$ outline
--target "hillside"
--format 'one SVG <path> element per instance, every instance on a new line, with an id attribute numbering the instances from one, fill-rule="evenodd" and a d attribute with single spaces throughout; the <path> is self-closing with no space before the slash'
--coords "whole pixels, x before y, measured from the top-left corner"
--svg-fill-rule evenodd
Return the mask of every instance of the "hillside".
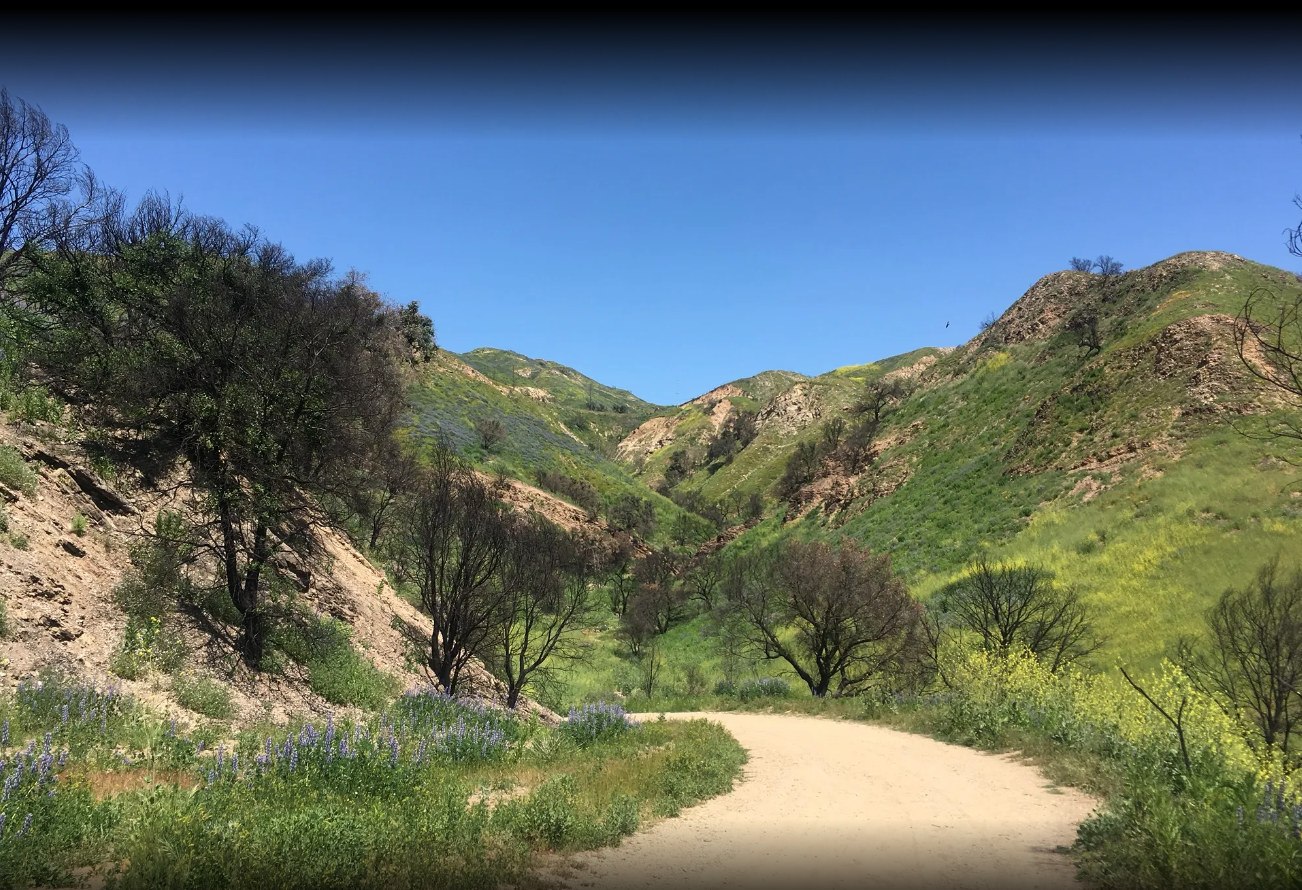
<path id="1" fill-rule="evenodd" d="M 57 669 L 89 677 L 111 677 L 121 690 L 164 711 L 201 720 L 223 710 L 240 725 L 305 716 L 355 713 L 349 702 L 370 686 L 391 694 L 429 682 L 419 666 L 419 648 L 429 632 L 428 619 L 395 592 L 386 579 L 341 533 L 326 527 L 317 532 L 328 570 L 303 574 L 299 590 L 284 592 L 277 606 L 288 619 L 285 626 L 311 630 L 314 621 L 337 620 L 348 631 L 329 671 L 310 659 L 298 661 L 299 649 L 288 639 L 274 650 L 264 671 L 249 671 L 231 649 L 238 622 L 221 590 L 199 595 L 169 616 L 165 634 L 140 640 L 145 646 L 161 647 L 164 635 L 180 661 L 164 670 L 124 670 L 120 658 L 129 635 L 129 618 L 113 591 L 131 572 L 133 549 L 139 547 L 159 510 L 184 509 L 177 487 L 152 485 L 129 467 L 96 463 L 95 454 L 48 422 L 0 422 L 0 471 L 5 535 L 0 536 L 0 599 L 7 622 L 0 665 L 0 682 L 11 688 L 42 670 Z M 483 696 L 494 698 L 499 684 L 476 666 L 469 684 Z M 219 690 L 198 711 L 186 692 L 216 682 Z M 174 661 L 159 648 L 143 656 L 146 661 Z M 352 689 L 330 682 L 343 677 Z"/>
<path id="2" fill-rule="evenodd" d="M 1278 445 L 1242 437 L 1231 427 L 1282 407 L 1242 366 L 1231 340 L 1232 321 L 1249 294 L 1264 284 L 1282 299 L 1302 294 L 1297 277 L 1226 253 L 1186 253 L 1116 277 L 1064 271 L 1043 277 L 981 334 L 955 351 L 926 349 L 809 378 L 793 378 L 761 403 L 738 381 L 647 422 L 619 446 L 624 463 L 654 485 L 672 462 L 690 468 L 672 492 L 696 491 L 708 501 L 759 491 L 769 506 L 769 519 L 737 541 L 743 547 L 781 535 L 832 539 L 846 534 L 890 554 L 917 594 L 925 596 L 961 570 L 976 553 L 992 549 L 1000 556 L 1041 562 L 1086 591 L 1110 640 L 1105 659 L 1123 653 L 1147 662 L 1181 634 L 1199 632 L 1202 609 L 1228 585 L 1241 585 L 1272 555 L 1293 556 L 1302 542 L 1301 482 Z M 853 473 L 827 455 L 794 494 L 779 499 L 776 483 L 799 445 L 812 449 L 832 417 L 854 424 L 851 407 L 866 381 L 907 381 L 906 397 L 892 400 L 872 443 L 869 464 Z M 727 461 L 700 459 L 705 443 L 742 399 L 753 398 L 758 433 Z M 1098 337 L 1092 342 L 1084 320 L 1091 317 Z"/>
<path id="3" fill-rule="evenodd" d="M 558 371 L 553 363 L 537 362 L 539 385 L 511 385 L 494 380 L 455 354 L 441 352 L 430 361 L 410 393 L 409 438 L 418 443 L 445 439 L 486 474 L 503 474 L 530 486 L 537 485 L 540 472 L 549 472 L 590 486 L 595 495 L 593 505 L 601 517 L 622 498 L 639 498 L 652 503 L 655 513 L 654 529 L 648 534 L 659 542 L 685 511 L 651 490 L 612 458 L 619 442 L 637 428 L 646 415 L 642 413 L 591 410 L 574 404 L 575 392 L 566 388 L 576 380 Z M 491 420 L 501 424 L 502 439 L 486 448 L 476 426 Z M 482 365 L 486 356 L 499 357 L 515 355 L 495 350 L 475 350 Z M 623 392 L 600 386 L 601 398 Z M 638 400 L 635 405 L 639 411 L 652 406 Z M 541 385 L 553 386 L 560 395 L 555 396 Z M 575 498 L 560 492 L 574 504 Z"/>

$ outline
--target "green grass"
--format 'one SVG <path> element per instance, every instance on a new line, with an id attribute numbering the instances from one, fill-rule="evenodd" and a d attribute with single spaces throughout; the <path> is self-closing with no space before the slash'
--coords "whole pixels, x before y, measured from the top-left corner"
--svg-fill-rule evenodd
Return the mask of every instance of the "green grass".
<path id="1" fill-rule="evenodd" d="M 494 887 L 524 880 L 537 854 L 617 844 L 640 826 L 732 788 L 746 755 L 717 723 L 653 721 L 576 744 L 568 733 L 426 692 L 405 696 L 385 712 L 359 721 L 261 726 L 231 737 L 161 718 L 126 698 L 53 677 L 43 686 L 24 686 L 14 694 L 0 694 L 0 713 L 8 732 L 0 757 L 12 766 L 31 740 L 40 756 L 43 732 L 50 732 L 61 778 L 54 784 L 38 783 L 35 766 L 8 799 L 9 822 L 0 831 L 0 888 L 70 885 L 76 871 L 109 872 L 109 883 L 117 888 L 316 887 Z M 14 811 L 33 814 L 31 826 L 18 837 Z M 443 729 L 461 723 L 470 728 L 465 741 Z"/>
<path id="2" fill-rule="evenodd" d="M 13 490 L 20 491 L 30 497 L 34 497 L 36 492 L 38 476 L 29 466 L 18 449 L 10 446 L 0 446 L 0 482 Z"/>
<path id="3" fill-rule="evenodd" d="M 605 455 L 641 420 L 630 415 L 596 412 L 607 419 L 599 423 L 590 418 L 585 430 L 574 429 L 565 422 L 577 410 L 561 405 L 538 402 L 519 392 L 504 392 L 457 369 L 450 357 L 435 360 L 420 382 L 411 391 L 410 435 L 419 443 L 445 438 L 464 456 L 487 473 L 502 473 L 535 485 L 537 471 L 546 469 L 590 483 L 607 506 L 630 494 L 653 501 L 658 519 L 650 541 L 658 546 L 668 543 L 673 523 L 684 511 L 667 499 L 655 493 Z M 483 451 L 474 432 L 475 422 L 486 417 L 499 420 L 508 430 L 504 440 L 491 452 Z M 568 428 L 579 440 L 565 433 Z"/>
<path id="4" fill-rule="evenodd" d="M 272 634 L 272 647 L 307 669 L 310 688 L 331 703 L 339 705 L 354 705 L 370 710 L 377 710 L 383 707 L 400 692 L 399 683 L 393 676 L 377 668 L 372 661 L 357 651 L 351 640 L 352 629 L 336 619 L 305 613 L 282 623 Z"/>
<path id="5" fill-rule="evenodd" d="M 177 702 L 182 706 L 201 715 L 215 719 L 224 720 L 234 717 L 236 710 L 228 691 L 223 685 L 208 677 L 192 675 L 179 675 L 174 679 L 173 689 Z"/>

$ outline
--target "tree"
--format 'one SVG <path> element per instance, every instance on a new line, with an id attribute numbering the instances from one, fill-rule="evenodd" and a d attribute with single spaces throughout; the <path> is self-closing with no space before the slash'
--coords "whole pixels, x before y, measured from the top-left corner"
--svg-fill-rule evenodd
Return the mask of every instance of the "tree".
<path id="1" fill-rule="evenodd" d="M 1092 272 L 1094 265 L 1094 260 L 1077 257 L 1073 257 L 1070 262 L 1070 267 L 1073 271 L 1086 272 Z"/>
<path id="2" fill-rule="evenodd" d="M 476 422 L 475 427 L 479 442 L 484 451 L 491 452 L 506 438 L 507 432 L 505 425 L 499 420 L 492 418 L 483 418 Z"/>
<path id="3" fill-rule="evenodd" d="M 593 542 L 567 532 L 537 515 L 513 524 L 499 582 L 501 611 L 493 623 L 495 634 L 489 638 L 484 660 L 507 686 L 507 708 L 514 708 L 526 683 L 546 669 L 549 661 L 574 657 L 577 651 L 571 633 L 588 610 L 592 580 L 598 571 L 600 556 Z"/>
<path id="4" fill-rule="evenodd" d="M 1073 334 L 1081 345 L 1086 347 L 1089 355 L 1100 353 L 1102 344 L 1099 326 L 1099 317 L 1097 311 L 1089 307 L 1080 310 L 1070 317 L 1066 326 L 1069 333 Z"/>
<path id="5" fill-rule="evenodd" d="M 88 168 L 80 164 L 80 156 L 65 126 L 52 123 L 41 109 L 11 97 L 7 90 L 0 87 L 0 294 L 5 291 L 11 274 L 23 269 L 35 251 L 50 249 L 56 241 L 97 221 L 101 213 L 112 207 L 117 197 L 101 188 Z"/>
<path id="6" fill-rule="evenodd" d="M 384 439 L 379 446 L 367 459 L 363 469 L 363 483 L 359 484 L 348 500 L 367 537 L 368 547 L 372 552 L 376 550 L 395 513 L 399 500 L 409 492 L 418 475 L 419 465 L 411 449 L 395 435 Z"/>
<path id="7" fill-rule="evenodd" d="M 725 575 L 725 569 L 723 559 L 715 553 L 696 560 L 686 574 L 686 583 L 692 594 L 696 597 L 707 612 L 714 610 L 719 589 Z"/>
<path id="8" fill-rule="evenodd" d="M 992 565 L 983 555 L 972 565 L 964 576 L 941 590 L 937 595 L 941 613 L 952 617 L 959 626 L 977 634 L 984 650 L 1004 653 L 1024 648 L 1055 670 L 1079 661 L 1098 649 L 1103 642 L 1094 634 L 1088 611 L 1076 589 L 1056 585 L 1050 572 L 1035 566 Z"/>
<path id="9" fill-rule="evenodd" d="M 821 457 L 816 441 L 799 442 L 794 452 L 788 457 L 783 474 L 779 479 L 776 486 L 776 492 L 781 499 L 792 499 L 801 488 L 816 478 L 821 464 Z"/>
<path id="10" fill-rule="evenodd" d="M 629 493 L 620 498 L 608 511 L 608 520 L 618 528 L 626 532 L 648 536 L 655 527 L 655 509 L 651 501 L 639 497 L 635 494 Z"/>
<path id="11" fill-rule="evenodd" d="M 835 415 L 823 424 L 820 445 L 826 452 L 832 452 L 840 445 L 845 433 L 846 426 L 844 418 Z"/>
<path id="12" fill-rule="evenodd" d="M 1302 397 L 1302 296 L 1282 298 L 1266 288 L 1259 288 L 1248 297 L 1235 322 L 1233 334 L 1237 354 L 1248 372 L 1272 388 L 1282 393 L 1295 405 Z M 1260 438 L 1302 441 L 1302 424 L 1286 415 L 1273 414 L 1265 422 L 1264 432 L 1249 434 Z"/>
<path id="13" fill-rule="evenodd" d="M 1262 567 L 1254 581 L 1240 590 L 1228 589 L 1205 615 L 1211 644 L 1205 651 L 1183 642 L 1179 659 L 1187 674 L 1202 688 L 1218 697 L 1231 713 L 1250 713 L 1265 745 L 1275 747 L 1287 754 L 1302 712 L 1302 572 L 1280 573 L 1277 559 Z"/>
<path id="14" fill-rule="evenodd" d="M 335 279 L 326 261 L 300 262 L 250 229 L 235 233 L 219 221 L 192 215 L 163 197 L 149 195 L 131 215 L 117 210 L 93 231 L 64 229 L 54 249 L 32 255 L 32 270 L 21 279 L 22 311 L 16 317 L 46 382 L 126 446 L 148 453 L 164 470 L 184 460 L 191 512 L 204 549 L 213 556 L 242 624 L 236 645 L 251 665 L 259 664 L 267 630 L 266 593 L 291 552 L 299 561 L 314 557 L 320 498 L 342 497 L 358 483 L 359 466 L 391 434 L 404 407 L 405 375 L 394 312 L 352 274 Z"/>
<path id="15" fill-rule="evenodd" d="M 629 601 L 628 612 L 634 614 L 634 621 L 649 623 L 657 634 L 666 633 L 672 625 L 683 617 L 686 598 L 676 582 L 681 563 L 668 548 L 652 552 L 635 564 L 633 572 L 639 586 Z"/>
<path id="16" fill-rule="evenodd" d="M 419 303 L 413 301 L 400 309 L 398 314 L 399 328 L 414 362 L 429 362 L 438 350 L 433 321 L 427 316 L 421 313 Z"/>
<path id="17" fill-rule="evenodd" d="M 431 450 L 427 465 L 416 484 L 398 534 L 403 564 L 420 593 L 423 609 L 431 618 L 428 667 L 439 685 L 450 694 L 456 692 L 463 669 L 473 655 L 487 651 L 497 632 L 503 609 L 503 595 L 499 578 L 511 544 L 505 509 L 472 468 L 444 443 Z"/>
<path id="18" fill-rule="evenodd" d="M 908 396 L 909 390 L 905 382 L 897 378 L 889 379 L 880 378 L 866 383 L 851 411 L 858 417 L 867 419 L 878 426 L 892 407 Z"/>
<path id="19" fill-rule="evenodd" d="M 618 542 L 608 555 L 604 565 L 607 591 L 612 611 L 617 615 L 622 616 L 626 613 L 629 600 L 638 585 L 632 569 L 635 555 L 632 539 L 624 538 Z"/>
<path id="20" fill-rule="evenodd" d="M 736 558 L 722 589 L 736 629 L 762 658 L 785 661 L 816 697 L 853 694 L 891 682 L 922 656 L 921 606 L 909 596 L 903 582 L 892 572 L 888 555 L 872 555 L 846 537 L 837 552 L 822 542 L 806 543 L 788 540 L 769 550 Z"/>
<path id="21" fill-rule="evenodd" d="M 1100 275 L 1107 276 L 1113 276 L 1120 275 L 1123 269 L 1123 264 L 1115 260 L 1110 255 L 1100 255 L 1095 262 L 1094 265 Z"/>

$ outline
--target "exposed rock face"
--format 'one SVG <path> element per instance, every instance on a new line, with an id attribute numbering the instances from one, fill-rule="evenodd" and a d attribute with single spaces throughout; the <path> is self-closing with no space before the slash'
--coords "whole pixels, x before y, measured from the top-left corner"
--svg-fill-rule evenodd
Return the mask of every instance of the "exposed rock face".
<path id="1" fill-rule="evenodd" d="M 759 412 L 756 425 L 761 432 L 775 429 L 783 432 L 796 431 L 818 421 L 822 415 L 822 406 L 814 387 L 807 383 L 802 382 L 779 394 L 767 403 Z"/>
<path id="2" fill-rule="evenodd" d="M 649 456 L 674 441 L 677 424 L 676 418 L 668 417 L 654 417 L 639 426 L 617 446 L 616 456 L 618 460 L 626 464 L 638 464 Z"/>
<path id="3" fill-rule="evenodd" d="M 705 405 L 711 402 L 734 397 L 744 397 L 746 394 L 742 389 L 734 384 L 725 384 L 695 398 L 688 404 L 698 404 Z"/>

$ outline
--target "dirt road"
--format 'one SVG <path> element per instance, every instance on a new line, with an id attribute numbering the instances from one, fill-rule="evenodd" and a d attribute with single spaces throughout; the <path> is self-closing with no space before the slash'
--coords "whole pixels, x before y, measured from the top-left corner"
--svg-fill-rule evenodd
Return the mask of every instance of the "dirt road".
<path id="1" fill-rule="evenodd" d="M 1099 803 L 1070 789 L 1052 790 L 1035 769 L 1005 756 L 995 756 L 880 727 L 793 715 L 699 714 L 724 724 L 750 753 L 744 779 L 733 792 L 684 811 L 613 848 L 576 856 L 550 874 L 568 887 L 623 888 L 866 888 L 1078 888 L 1069 858 L 1054 849 L 1074 842 L 1076 827 Z"/>

